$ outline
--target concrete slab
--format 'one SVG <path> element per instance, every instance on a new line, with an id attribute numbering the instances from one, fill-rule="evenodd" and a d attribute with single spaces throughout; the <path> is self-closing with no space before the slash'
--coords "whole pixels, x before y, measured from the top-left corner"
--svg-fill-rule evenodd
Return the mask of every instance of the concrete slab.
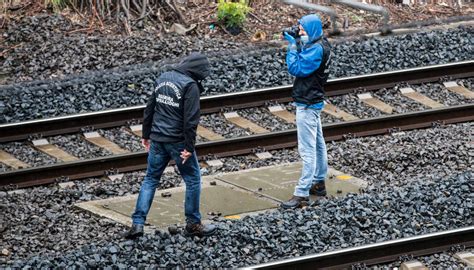
<path id="1" fill-rule="evenodd" d="M 292 195 L 296 184 L 300 176 L 302 167 L 301 163 L 290 163 L 292 164 L 280 165 L 243 171 L 217 176 L 216 178 L 225 182 L 279 201 L 283 201 L 289 199 Z M 326 187 L 328 192 L 328 196 L 333 196 L 337 197 L 344 196 L 348 193 L 357 193 L 361 187 L 366 187 L 367 183 L 362 180 L 345 174 L 334 169 L 330 168 L 328 173 L 328 177 L 326 181 Z"/>
<path id="2" fill-rule="evenodd" d="M 197 132 L 197 134 L 201 137 L 206 139 L 210 141 L 221 140 L 225 138 L 209 129 L 204 127 L 205 126 L 198 125 Z"/>
<path id="3" fill-rule="evenodd" d="M 445 106 L 442 104 L 430 98 L 415 91 L 411 88 L 409 87 L 405 87 L 407 88 L 401 88 L 400 91 L 403 95 L 429 108 L 440 108 Z"/>
<path id="4" fill-rule="evenodd" d="M 266 151 L 266 152 L 255 153 L 255 155 L 258 159 L 262 160 L 271 158 L 274 156 L 271 153 Z"/>
<path id="5" fill-rule="evenodd" d="M 430 268 L 428 268 L 422 263 L 418 261 L 414 260 L 413 261 L 403 262 L 400 267 L 401 270 L 427 270 Z"/>
<path id="6" fill-rule="evenodd" d="M 268 107 L 268 110 L 274 115 L 290 123 L 295 123 L 296 121 L 296 115 L 293 113 L 287 110 L 287 109 L 280 105 L 276 105 L 278 106 L 274 106 Z"/>
<path id="7" fill-rule="evenodd" d="M 374 108 L 380 111 L 385 113 L 390 114 L 392 113 L 394 109 L 389 105 L 385 103 L 377 98 L 375 98 L 369 93 L 365 93 L 361 94 L 358 94 L 357 96 L 361 101 L 369 106 Z"/>
<path id="8" fill-rule="evenodd" d="M 134 134 L 139 137 L 142 137 L 142 125 L 133 125 L 131 126 L 130 127 L 131 133 Z"/>
<path id="9" fill-rule="evenodd" d="M 128 150 L 126 150 L 122 148 L 113 142 L 103 137 L 97 132 L 87 132 L 89 133 L 84 133 L 84 138 L 91 143 L 108 151 L 114 154 L 121 154 L 128 153 Z"/>
<path id="10" fill-rule="evenodd" d="M 250 131 L 256 134 L 266 133 L 270 132 L 268 130 L 254 123 L 247 119 L 242 117 L 236 112 L 231 112 L 227 113 L 224 113 L 224 117 L 230 122 L 242 128 Z"/>
<path id="11" fill-rule="evenodd" d="M 114 174 L 112 175 L 108 175 L 107 178 L 112 181 L 122 180 L 121 179 L 123 178 L 124 174 Z"/>
<path id="12" fill-rule="evenodd" d="M 472 268 L 474 268 L 474 255 L 473 253 L 468 251 L 463 251 L 465 252 L 459 252 L 454 255 L 454 257 L 462 262 L 468 267 L 471 269 Z"/>
<path id="13" fill-rule="evenodd" d="M 17 159 L 12 155 L 0 149 L 0 162 L 12 168 L 17 169 L 21 169 L 30 167 L 30 165 Z"/>
<path id="14" fill-rule="evenodd" d="M 206 164 L 211 167 L 222 167 L 224 164 L 221 160 L 217 159 L 213 160 L 210 160 L 206 161 Z"/>
<path id="15" fill-rule="evenodd" d="M 219 181 L 211 177 L 205 177 L 203 180 L 200 211 L 203 219 L 208 219 L 208 213 L 218 214 L 224 216 L 235 216 L 243 213 L 254 212 L 277 207 L 277 202 L 264 198 L 260 198 L 254 194 L 230 185 Z M 165 190 L 158 190 L 155 195 L 151 209 L 146 222 L 158 228 L 176 224 L 181 224 L 185 222 L 184 213 L 184 207 L 185 187 L 179 187 Z M 123 224 L 130 226 L 131 222 L 130 218 L 133 212 L 138 194 L 136 195 L 82 203 L 77 204 L 78 207 L 115 220 Z M 160 193 L 171 192 L 171 197 L 162 197 Z M 210 185 L 211 181 L 218 182 L 218 185 Z"/>
<path id="16" fill-rule="evenodd" d="M 343 119 L 345 121 L 357 120 L 358 118 L 355 116 L 350 114 L 331 104 L 326 103 L 322 111 L 333 116 L 337 118 Z"/>
<path id="17" fill-rule="evenodd" d="M 75 183 L 71 181 L 67 182 L 58 183 L 58 186 L 63 189 L 71 188 L 75 186 Z"/>
<path id="18" fill-rule="evenodd" d="M 211 215 L 219 215 L 231 219 L 236 219 L 259 212 L 278 207 L 280 202 L 288 199 L 292 194 L 296 183 L 301 173 L 301 163 L 285 164 L 211 176 L 203 177 L 200 209 L 204 221 Z M 156 191 L 154 200 L 147 221 L 151 226 L 146 227 L 150 229 L 167 227 L 172 224 L 184 224 L 184 208 L 185 186 Z M 131 216 L 133 212 L 138 194 L 135 195 L 81 203 L 76 206 L 101 216 L 109 218 L 126 225 L 131 226 Z M 328 194 L 334 196 L 343 196 L 349 192 L 358 192 L 360 187 L 364 187 L 368 184 L 362 180 L 330 168 L 327 184 Z M 171 194 L 163 198 L 162 193 Z"/>
<path id="19" fill-rule="evenodd" d="M 451 91 L 460 95 L 463 95 L 465 98 L 470 99 L 474 99 L 474 92 L 464 87 L 457 84 L 456 82 L 452 81 L 450 82 L 445 82 L 443 83 L 446 88 Z"/>

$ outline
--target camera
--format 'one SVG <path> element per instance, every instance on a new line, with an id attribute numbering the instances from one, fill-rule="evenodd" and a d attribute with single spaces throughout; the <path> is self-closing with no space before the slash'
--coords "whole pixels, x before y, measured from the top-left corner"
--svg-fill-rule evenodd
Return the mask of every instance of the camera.
<path id="1" fill-rule="evenodd" d="M 298 25 L 293 25 L 293 26 L 286 28 L 285 27 L 282 31 L 283 36 L 285 32 L 289 34 L 291 36 L 295 38 L 295 39 L 300 38 L 299 32 L 300 30 Z"/>

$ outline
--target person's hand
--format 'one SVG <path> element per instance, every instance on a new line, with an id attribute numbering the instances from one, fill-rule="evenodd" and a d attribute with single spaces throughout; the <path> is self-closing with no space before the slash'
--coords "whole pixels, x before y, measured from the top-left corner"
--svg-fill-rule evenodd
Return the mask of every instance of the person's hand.
<path id="1" fill-rule="evenodd" d="M 150 145 L 150 140 L 148 139 L 142 139 L 142 144 L 147 152 L 149 151 Z"/>
<path id="2" fill-rule="evenodd" d="M 183 159 L 182 164 L 184 164 L 186 162 L 188 158 L 192 156 L 192 153 L 187 151 L 185 148 L 181 153 L 180 157 Z"/>
<path id="3" fill-rule="evenodd" d="M 296 40 L 293 36 L 289 35 L 286 31 L 284 34 L 284 38 L 289 42 L 289 45 L 296 45 Z"/>

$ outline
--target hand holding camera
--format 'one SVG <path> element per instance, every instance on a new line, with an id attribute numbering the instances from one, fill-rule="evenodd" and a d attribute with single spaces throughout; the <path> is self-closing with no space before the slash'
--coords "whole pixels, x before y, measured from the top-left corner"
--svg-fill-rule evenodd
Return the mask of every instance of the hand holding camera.
<path id="1" fill-rule="evenodd" d="M 283 29 L 282 32 L 284 39 L 285 39 L 289 42 L 289 46 L 292 47 L 296 46 L 297 42 L 297 39 L 300 39 L 300 33 L 299 35 L 300 30 L 298 25 L 294 25 L 294 26 Z"/>
<path id="2" fill-rule="evenodd" d="M 289 45 L 296 45 L 296 39 L 292 36 L 286 32 L 284 33 L 284 37 L 289 43 Z"/>
<path id="3" fill-rule="evenodd" d="M 300 32 L 299 25 L 293 25 L 293 26 L 286 28 L 285 27 L 282 31 L 283 36 L 285 36 L 285 32 L 286 33 L 292 37 L 296 40 L 296 39 L 300 38 Z"/>

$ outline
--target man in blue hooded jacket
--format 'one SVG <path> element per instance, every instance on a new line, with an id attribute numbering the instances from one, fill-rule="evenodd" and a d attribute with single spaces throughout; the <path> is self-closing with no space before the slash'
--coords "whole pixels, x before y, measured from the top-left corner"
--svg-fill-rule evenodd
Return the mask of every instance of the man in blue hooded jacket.
<path id="1" fill-rule="evenodd" d="M 281 204 L 282 208 L 291 209 L 303 206 L 308 204 L 310 194 L 318 196 L 326 196 L 325 180 L 327 173 L 327 156 L 320 115 L 324 105 L 324 86 L 328 77 L 328 69 L 331 59 L 331 47 L 327 39 L 323 37 L 322 24 L 320 18 L 314 14 L 302 17 L 299 21 L 299 33 L 301 37 L 297 39 L 285 32 L 284 37 L 289 43 L 286 59 L 289 73 L 295 77 L 292 94 L 293 99 L 297 108 L 296 117 L 298 140 L 298 150 L 303 162 L 302 174 L 296 187 L 292 198 L 288 201 Z"/>

